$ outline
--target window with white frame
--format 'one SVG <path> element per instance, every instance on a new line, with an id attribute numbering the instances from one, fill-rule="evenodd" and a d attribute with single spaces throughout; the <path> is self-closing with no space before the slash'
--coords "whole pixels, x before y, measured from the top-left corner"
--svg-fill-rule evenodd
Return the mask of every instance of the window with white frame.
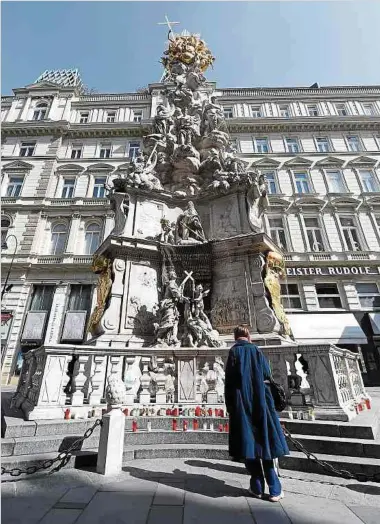
<path id="1" fill-rule="evenodd" d="M 371 170 L 364 169 L 360 169 L 359 172 L 360 177 L 364 193 L 365 192 L 378 192 L 379 190 L 379 185 L 374 174 Z"/>
<path id="2" fill-rule="evenodd" d="M 281 284 L 281 299 L 283 306 L 286 310 L 298 310 L 303 309 L 298 284 L 289 283 L 291 284 Z"/>
<path id="3" fill-rule="evenodd" d="M 317 105 L 313 104 L 308 104 L 307 107 L 307 111 L 309 116 L 315 117 L 319 115 L 319 113 Z"/>
<path id="4" fill-rule="evenodd" d="M 286 148 L 287 152 L 292 153 L 299 153 L 300 151 L 300 147 L 298 138 L 290 137 L 289 138 L 285 138 Z"/>
<path id="5" fill-rule="evenodd" d="M 265 171 L 261 173 L 264 175 L 266 182 L 267 186 L 267 190 L 269 194 L 275 194 L 279 193 L 276 175 L 274 171 Z"/>
<path id="6" fill-rule="evenodd" d="M 16 197 L 20 196 L 24 180 L 24 177 L 20 176 L 10 176 L 8 182 L 6 193 L 7 198 L 8 197 Z"/>
<path id="7" fill-rule="evenodd" d="M 90 255 L 94 253 L 98 247 L 100 243 L 101 233 L 101 226 L 97 223 L 94 222 L 87 225 L 85 231 L 85 254 Z"/>
<path id="8" fill-rule="evenodd" d="M 266 138 L 255 138 L 254 141 L 254 148 L 256 153 L 261 153 L 259 154 L 268 153 L 269 151 L 269 146 L 268 139 Z"/>
<path id="9" fill-rule="evenodd" d="M 82 157 L 83 148 L 83 144 L 75 143 L 73 143 L 71 149 L 71 159 L 78 159 Z"/>
<path id="10" fill-rule="evenodd" d="M 48 104 L 45 102 L 41 102 L 36 105 L 36 106 L 33 113 L 33 120 L 44 120 L 46 117 L 48 109 Z"/>
<path id="11" fill-rule="evenodd" d="M 140 109 L 135 109 L 133 112 L 133 122 L 138 123 L 140 123 L 142 121 L 143 111 Z"/>
<path id="12" fill-rule="evenodd" d="M 140 151 L 140 142 L 138 141 L 133 141 L 128 143 L 128 156 L 131 160 L 135 158 L 136 158 Z"/>
<path id="13" fill-rule="evenodd" d="M 89 122 L 89 112 L 87 111 L 85 112 L 81 111 L 80 114 L 79 123 L 84 124 Z"/>
<path id="14" fill-rule="evenodd" d="M 111 143 L 102 143 L 100 146 L 100 158 L 110 158 L 111 156 L 111 152 L 112 148 Z"/>
<path id="15" fill-rule="evenodd" d="M 361 245 L 359 238 L 358 230 L 353 218 L 351 217 L 342 217 L 341 215 L 340 219 L 343 235 L 346 245 L 348 251 L 358 251 L 362 250 Z"/>
<path id="16" fill-rule="evenodd" d="M 116 121 L 116 111 L 114 110 L 108 110 L 110 111 L 106 111 L 106 121 L 107 123 L 111 123 Z"/>
<path id="17" fill-rule="evenodd" d="M 251 112 L 251 116 L 254 118 L 259 118 L 263 116 L 261 105 L 252 105 L 250 108 Z"/>
<path id="18" fill-rule="evenodd" d="M 323 153 L 332 151 L 331 150 L 331 149 L 329 141 L 327 137 L 317 137 L 316 140 L 317 150 Z"/>
<path id="19" fill-rule="evenodd" d="M 62 255 L 65 251 L 67 239 L 67 228 L 66 224 L 60 223 L 52 226 L 51 232 L 50 255 Z"/>
<path id="20" fill-rule="evenodd" d="M 345 103 L 336 103 L 335 106 L 336 111 L 338 116 L 348 116 L 348 113 L 347 108 Z"/>
<path id="21" fill-rule="evenodd" d="M 92 286 L 90 285 L 74 284 L 70 286 L 70 295 L 67 307 L 67 311 L 90 311 L 91 303 L 91 298 Z"/>
<path id="22" fill-rule="evenodd" d="M 70 177 L 64 177 L 63 180 L 63 185 L 62 189 L 61 198 L 70 199 L 74 197 L 75 183 L 75 179 Z"/>
<path id="23" fill-rule="evenodd" d="M 363 103 L 363 110 L 365 115 L 370 116 L 375 116 L 376 114 L 376 112 L 375 107 L 373 103 Z"/>
<path id="24" fill-rule="evenodd" d="M 279 106 L 279 111 L 280 117 L 285 118 L 289 118 L 290 116 L 290 110 L 289 105 L 285 104 Z"/>
<path id="25" fill-rule="evenodd" d="M 223 107 L 223 112 L 225 120 L 226 119 L 232 119 L 233 117 L 233 108 L 231 107 Z"/>
<path id="26" fill-rule="evenodd" d="M 31 141 L 29 142 L 21 142 L 20 149 L 20 156 L 23 157 L 29 157 L 34 155 L 35 147 L 36 147 L 36 143 L 35 141 Z"/>
<path id="27" fill-rule="evenodd" d="M 288 250 L 287 246 L 286 235 L 284 224 L 282 218 L 269 218 L 268 221 L 269 223 L 270 235 L 274 242 L 282 249 L 286 251 Z"/>
<path id="28" fill-rule="evenodd" d="M 325 251 L 325 248 L 323 238 L 322 229 L 320 225 L 318 217 L 304 217 L 304 220 L 307 238 L 310 250 L 314 252 Z"/>
<path id="29" fill-rule="evenodd" d="M 359 283 L 355 285 L 361 307 L 367 309 L 380 308 L 380 294 L 378 285 L 375 283 Z"/>
<path id="30" fill-rule="evenodd" d="M 2 249 L 6 249 L 4 246 L 6 239 L 8 235 L 9 229 L 11 225 L 11 221 L 8 217 L 4 216 L 2 216 L 1 219 L 1 247 Z"/>
<path id="31" fill-rule="evenodd" d="M 93 194 L 93 198 L 105 198 L 105 191 L 106 177 L 95 177 L 94 181 Z"/>
<path id="32" fill-rule="evenodd" d="M 346 137 L 347 142 L 349 151 L 356 152 L 360 151 L 362 148 L 363 150 L 361 142 L 358 136 L 354 135 L 351 135 Z"/>
<path id="33" fill-rule="evenodd" d="M 315 285 L 319 307 L 321 309 L 338 309 L 342 308 L 342 303 L 339 291 L 337 284 L 323 283 L 318 283 Z"/>
<path id="34" fill-rule="evenodd" d="M 328 188 L 329 192 L 334 193 L 345 193 L 347 192 L 342 172 L 339 170 L 327 170 L 326 173 L 326 177 L 328 185 Z"/>
<path id="35" fill-rule="evenodd" d="M 295 182 L 296 192 L 300 194 L 310 194 L 312 191 L 308 173 L 304 172 L 294 172 L 294 178 Z"/>

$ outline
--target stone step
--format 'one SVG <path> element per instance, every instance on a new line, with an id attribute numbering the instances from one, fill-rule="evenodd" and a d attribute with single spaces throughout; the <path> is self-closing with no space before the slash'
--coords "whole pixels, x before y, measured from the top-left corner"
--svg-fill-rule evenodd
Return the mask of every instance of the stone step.
<path id="1" fill-rule="evenodd" d="M 347 439 L 332 437 L 318 437 L 311 435 L 303 435 L 291 434 L 297 440 L 309 451 L 316 454 L 342 455 L 345 456 L 356 457 L 373 458 L 380 459 L 380 439 L 373 441 L 369 441 L 365 439 Z M 292 451 L 297 451 L 297 449 L 292 442 L 288 440 L 289 449 Z"/>

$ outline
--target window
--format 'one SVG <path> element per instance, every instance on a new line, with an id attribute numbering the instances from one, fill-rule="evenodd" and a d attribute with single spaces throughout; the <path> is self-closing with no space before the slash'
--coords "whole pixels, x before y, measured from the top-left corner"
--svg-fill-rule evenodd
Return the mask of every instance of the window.
<path id="1" fill-rule="evenodd" d="M 91 223 L 86 227 L 85 236 L 85 254 L 90 255 L 94 253 L 98 247 L 100 243 L 100 239 L 101 231 L 100 225 L 96 223 Z"/>
<path id="2" fill-rule="evenodd" d="M 71 159 L 78 159 L 82 157 L 83 145 L 81 144 L 74 144 L 72 145 L 71 154 Z"/>
<path id="3" fill-rule="evenodd" d="M 129 146 L 128 155 L 131 160 L 133 159 L 139 154 L 140 150 L 140 142 L 129 142 Z"/>
<path id="4" fill-rule="evenodd" d="M 362 184 L 364 192 L 375 192 L 379 191 L 379 186 L 375 177 L 372 171 L 368 170 L 359 170 L 360 177 Z"/>
<path id="5" fill-rule="evenodd" d="M 106 114 L 106 122 L 110 123 L 115 122 L 116 118 L 116 111 L 107 111 Z"/>
<path id="6" fill-rule="evenodd" d="M 21 142 L 20 151 L 20 156 L 22 157 L 26 157 L 33 156 L 34 154 L 36 143 L 37 142 Z"/>
<path id="7" fill-rule="evenodd" d="M 310 250 L 316 252 L 325 251 L 325 249 L 322 235 L 322 231 L 319 223 L 318 218 L 305 217 L 304 219 L 307 237 Z"/>
<path id="8" fill-rule="evenodd" d="M 51 237 L 50 254 L 53 255 L 60 255 L 64 253 L 66 247 L 67 233 L 67 228 L 65 224 L 57 224 L 52 227 L 51 233 Z"/>
<path id="9" fill-rule="evenodd" d="M 8 197 L 16 197 L 20 196 L 22 187 L 23 185 L 24 178 L 20 176 L 10 176 L 7 188 L 6 195 Z"/>
<path id="10" fill-rule="evenodd" d="M 274 242 L 282 249 L 286 251 L 287 249 L 286 235 L 282 218 L 270 218 L 269 221 L 270 235 Z"/>
<path id="11" fill-rule="evenodd" d="M 63 186 L 62 191 L 61 198 L 65 198 L 68 199 L 73 198 L 74 194 L 75 184 L 75 179 L 71 178 L 64 178 L 63 181 Z"/>
<path id="12" fill-rule="evenodd" d="M 1 248 L 3 249 L 7 249 L 4 244 L 6 244 L 5 243 L 11 223 L 10 219 L 7 217 L 3 216 L 2 218 L 1 216 Z"/>
<path id="13" fill-rule="evenodd" d="M 268 153 L 269 151 L 269 147 L 267 138 L 257 138 L 254 140 L 255 146 L 255 152 L 258 153 Z"/>
<path id="14" fill-rule="evenodd" d="M 110 158 L 111 156 L 111 151 L 112 147 L 110 143 L 105 143 L 107 144 L 101 144 L 100 149 L 100 158 Z"/>
<path id="15" fill-rule="evenodd" d="M 91 305 L 91 292 L 92 288 L 91 285 L 82 285 L 70 285 L 70 295 L 67 310 L 70 311 L 85 311 L 89 312 Z"/>
<path id="16" fill-rule="evenodd" d="M 364 103 L 363 106 L 364 114 L 368 116 L 375 116 L 376 114 L 375 108 L 373 103 Z"/>
<path id="17" fill-rule="evenodd" d="M 356 285 L 356 289 L 361 307 L 367 309 L 376 308 L 380 308 L 380 296 L 379 289 L 376 283 L 361 283 Z"/>
<path id="18" fill-rule="evenodd" d="M 280 105 L 279 108 L 280 117 L 285 118 L 289 118 L 290 116 L 290 110 L 288 105 Z"/>
<path id="19" fill-rule="evenodd" d="M 319 306 L 319 308 L 323 309 L 330 308 L 342 308 L 341 298 L 336 284 L 316 284 L 316 289 Z"/>
<path id="20" fill-rule="evenodd" d="M 297 138 L 285 138 L 286 146 L 287 151 L 291 153 L 299 153 L 300 151 L 299 143 Z"/>
<path id="21" fill-rule="evenodd" d="M 80 116 L 79 123 L 84 124 L 89 122 L 89 112 L 80 112 Z"/>
<path id="22" fill-rule="evenodd" d="M 336 111 L 339 116 L 348 116 L 348 112 L 345 103 L 338 103 L 334 105 L 336 106 L 335 107 Z"/>
<path id="23" fill-rule="evenodd" d="M 253 105 L 255 106 L 251 106 L 251 114 L 253 118 L 258 118 L 262 117 L 262 115 L 261 106 L 259 105 Z"/>
<path id="24" fill-rule="evenodd" d="M 229 119 L 233 118 L 233 108 L 231 107 L 224 107 L 223 110 L 224 117 L 225 119 Z"/>
<path id="25" fill-rule="evenodd" d="M 266 177 L 265 178 L 267 185 L 267 189 L 269 194 L 277 194 L 278 192 L 276 176 L 274 172 L 273 171 L 271 172 L 265 172 L 262 174 Z"/>
<path id="26" fill-rule="evenodd" d="M 140 123 L 142 121 L 143 111 L 137 109 L 133 111 L 133 122 L 138 123 Z"/>
<path id="27" fill-rule="evenodd" d="M 299 289 L 297 284 L 281 284 L 281 297 L 283 306 L 286 310 L 291 309 L 303 309 L 300 296 Z"/>
<path id="28" fill-rule="evenodd" d="M 329 192 L 336 193 L 345 193 L 346 191 L 345 183 L 344 182 L 343 175 L 340 171 L 336 170 L 328 170 L 330 171 L 326 171 L 326 176 L 328 184 Z"/>
<path id="29" fill-rule="evenodd" d="M 33 120 L 45 120 L 48 108 L 48 107 L 47 103 L 43 102 L 38 104 L 37 105 L 34 111 L 33 116 Z"/>
<path id="30" fill-rule="evenodd" d="M 361 146 L 360 140 L 358 136 L 347 136 L 347 142 L 349 151 L 357 152 L 361 150 L 362 149 Z"/>
<path id="31" fill-rule="evenodd" d="M 52 305 L 54 292 L 54 286 L 50 285 L 37 285 L 34 286 L 32 298 L 29 310 L 32 311 L 50 311 Z"/>
<path id="32" fill-rule="evenodd" d="M 340 221 L 343 233 L 347 248 L 347 250 L 352 251 L 356 251 L 361 250 L 357 228 L 354 222 L 354 219 L 349 217 L 340 217 Z"/>
<path id="33" fill-rule="evenodd" d="M 308 104 L 310 105 L 307 105 L 307 111 L 309 116 L 315 117 L 319 115 L 319 114 L 318 110 L 317 105 L 311 104 L 313 105 Z"/>
<path id="34" fill-rule="evenodd" d="M 93 198 L 105 198 L 105 189 L 106 177 L 95 177 L 94 183 L 93 194 Z"/>
<path id="35" fill-rule="evenodd" d="M 316 138 L 317 150 L 320 152 L 329 152 L 330 150 L 330 148 L 329 141 L 327 137 L 318 137 L 320 138 Z"/>
<path id="36" fill-rule="evenodd" d="M 296 188 L 296 192 L 301 194 L 304 193 L 308 194 L 312 192 L 310 186 L 308 174 L 304 172 L 296 172 L 298 173 L 294 173 L 294 176 Z"/>

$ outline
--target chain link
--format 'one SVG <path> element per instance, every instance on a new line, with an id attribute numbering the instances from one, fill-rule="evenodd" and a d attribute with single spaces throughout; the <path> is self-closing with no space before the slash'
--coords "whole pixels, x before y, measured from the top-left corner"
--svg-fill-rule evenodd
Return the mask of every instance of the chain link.
<path id="1" fill-rule="evenodd" d="M 59 463 L 51 471 L 51 473 L 57 472 L 65 466 L 69 461 L 73 452 L 78 450 L 79 445 L 92 435 L 94 431 L 97 427 L 102 425 L 102 419 L 97 419 L 92 427 L 88 428 L 82 437 L 74 441 L 72 445 L 66 450 L 60 452 L 56 458 L 46 460 L 38 465 L 29 466 L 24 469 L 16 467 L 17 468 L 9 469 L 1 466 L 1 475 L 9 474 L 12 477 L 17 477 L 23 474 L 30 475 L 42 470 L 46 470 L 52 467 L 55 463 Z"/>
<path id="2" fill-rule="evenodd" d="M 353 473 L 347 470 L 343 469 L 338 469 L 329 463 L 325 461 L 319 459 L 311 452 L 306 449 L 303 444 L 293 437 L 283 424 L 282 427 L 285 436 L 289 441 L 293 443 L 294 447 L 299 451 L 305 454 L 309 460 L 313 461 L 321 466 L 324 470 L 334 474 L 335 475 L 347 479 L 354 479 L 360 482 L 380 482 L 380 472 L 373 475 L 367 475 L 363 473 Z"/>

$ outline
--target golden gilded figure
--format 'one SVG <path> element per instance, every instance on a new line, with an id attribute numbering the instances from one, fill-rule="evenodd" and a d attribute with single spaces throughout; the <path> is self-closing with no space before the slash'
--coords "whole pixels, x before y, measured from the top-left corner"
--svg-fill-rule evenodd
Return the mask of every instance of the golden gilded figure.
<path id="1" fill-rule="evenodd" d="M 285 277 L 285 264 L 282 255 L 272 251 L 266 255 L 266 275 L 264 281 L 266 287 L 270 295 L 271 301 L 271 306 L 277 318 L 281 324 L 283 329 L 283 334 L 293 339 L 293 336 L 289 321 L 281 302 L 281 286 L 280 279 Z"/>
<path id="2" fill-rule="evenodd" d="M 104 313 L 107 299 L 109 295 L 112 286 L 111 271 L 112 264 L 110 260 L 103 256 L 94 256 L 92 266 L 92 271 L 99 275 L 97 286 L 97 303 L 92 313 L 88 323 L 87 332 L 94 334 Z"/>
<path id="3" fill-rule="evenodd" d="M 215 59 L 212 55 L 205 42 L 196 35 L 177 35 L 169 39 L 169 45 L 168 50 L 164 52 L 164 57 L 161 59 L 166 69 L 170 70 L 173 64 L 177 62 L 181 62 L 187 65 L 193 65 L 198 67 L 203 73 L 211 65 L 212 65 Z"/>

